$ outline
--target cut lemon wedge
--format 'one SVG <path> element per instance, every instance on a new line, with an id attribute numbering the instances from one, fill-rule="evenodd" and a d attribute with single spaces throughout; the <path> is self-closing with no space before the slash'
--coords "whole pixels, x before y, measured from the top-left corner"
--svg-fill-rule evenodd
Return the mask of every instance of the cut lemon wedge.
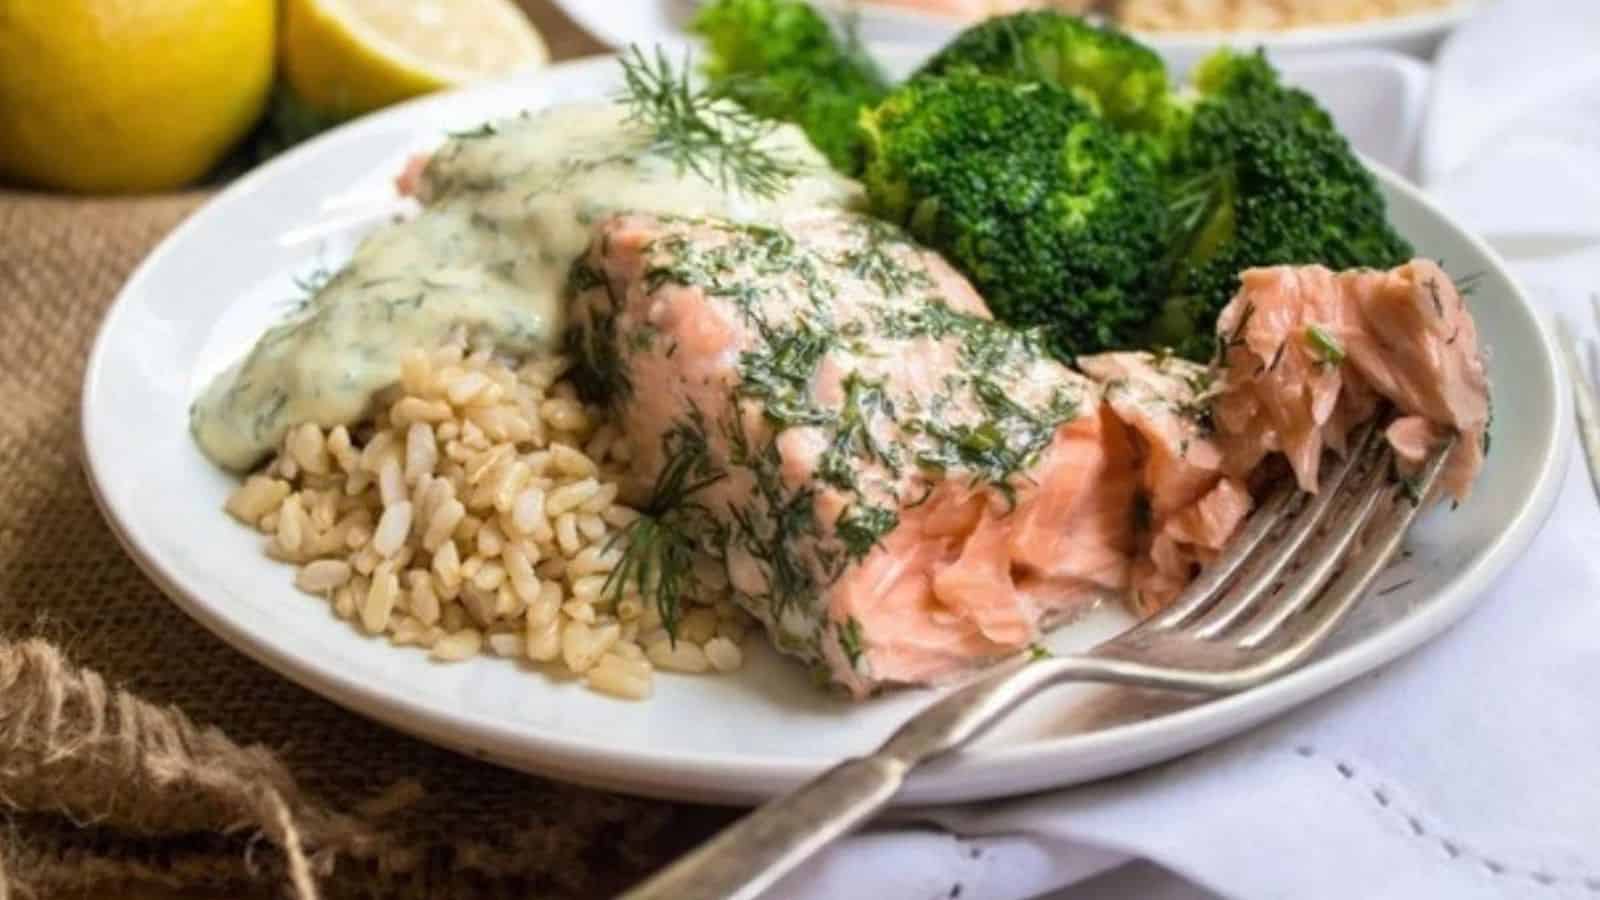
<path id="1" fill-rule="evenodd" d="M 297 95 L 318 112 L 335 116 L 356 115 L 413 96 L 528 67 L 543 65 L 549 53 L 541 36 L 509 0 L 289 0 L 285 5 L 282 56 L 285 77 Z"/>

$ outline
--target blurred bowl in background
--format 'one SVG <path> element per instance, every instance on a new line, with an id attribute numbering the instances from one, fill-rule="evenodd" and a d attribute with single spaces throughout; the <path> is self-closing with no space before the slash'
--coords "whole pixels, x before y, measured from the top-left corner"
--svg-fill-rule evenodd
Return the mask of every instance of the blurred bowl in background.
<path id="1" fill-rule="evenodd" d="M 1194 63 L 1219 46 L 1261 47 L 1277 58 L 1330 50 L 1383 49 L 1420 57 L 1430 54 L 1442 39 L 1483 7 L 1482 0 L 1460 0 L 1446 7 L 1422 13 L 1345 24 L 1267 31 L 1131 32 L 1162 55 L 1177 74 L 1184 74 Z M 603 42 L 614 47 L 681 40 L 701 0 L 612 0 L 604 4 L 586 0 L 553 0 L 569 18 Z M 941 45 L 972 22 L 947 15 L 918 11 L 895 5 L 854 0 L 813 0 L 815 6 L 841 15 L 857 8 L 860 34 L 869 43 L 921 47 Z"/>

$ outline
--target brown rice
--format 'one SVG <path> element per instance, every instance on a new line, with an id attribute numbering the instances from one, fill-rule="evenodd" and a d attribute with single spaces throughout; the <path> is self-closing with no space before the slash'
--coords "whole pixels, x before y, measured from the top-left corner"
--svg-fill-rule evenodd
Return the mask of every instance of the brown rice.
<path id="1" fill-rule="evenodd" d="M 1406 15 L 1451 6 L 1457 0 L 1118 0 L 1112 5 L 1114 18 L 1124 27 L 1139 30 L 1162 31 L 1271 30 L 1348 23 Z"/>
<path id="2" fill-rule="evenodd" d="M 567 360 L 551 357 L 512 368 L 488 354 L 452 345 L 432 352 L 414 351 L 403 359 L 400 384 L 384 396 L 372 426 L 356 430 L 304 423 L 288 431 L 278 455 L 260 472 L 249 476 L 225 503 L 228 513 L 268 535 L 266 554 L 299 567 L 293 583 L 302 591 L 328 599 L 336 615 L 397 645 L 424 647 L 435 661 L 463 661 L 484 651 L 545 665 L 580 677 L 594 690 L 634 700 L 651 695 L 655 668 L 684 672 L 727 672 L 740 668 L 748 618 L 724 596 L 701 599 L 683 615 L 675 642 L 668 639 L 659 611 L 630 584 L 618 596 L 604 588 L 624 549 L 611 540 L 639 514 L 618 501 L 620 476 L 629 458 L 628 445 L 597 409 L 583 404 L 565 375 Z"/>

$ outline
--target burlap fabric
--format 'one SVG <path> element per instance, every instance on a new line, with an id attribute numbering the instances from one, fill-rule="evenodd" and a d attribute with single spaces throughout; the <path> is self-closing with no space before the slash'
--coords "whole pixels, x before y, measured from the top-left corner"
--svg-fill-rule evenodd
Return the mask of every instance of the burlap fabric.
<path id="1" fill-rule="evenodd" d="M 190 622 L 136 569 L 101 521 L 80 468 L 78 403 L 84 359 L 99 319 L 134 264 L 205 197 L 200 194 L 141 200 L 82 200 L 0 191 L 0 900 L 31 897 L 589 897 L 609 895 L 702 837 L 724 814 L 579 789 L 500 770 L 400 736 L 319 699 L 248 660 Z M 530 2 L 558 57 L 588 52 L 593 42 Z"/>
<path id="2" fill-rule="evenodd" d="M 187 620 L 138 572 L 99 518 L 80 467 L 77 406 L 85 356 L 100 316 L 131 268 L 153 244 L 203 198 L 198 195 L 135 201 L 77 200 L 0 192 L 0 811 L 0 896 L 125 896 L 137 889 L 180 889 L 203 896 L 566 897 L 606 895 L 664 860 L 711 825 L 715 815 L 570 787 L 506 772 L 396 735 L 313 696 L 254 664 Z"/>

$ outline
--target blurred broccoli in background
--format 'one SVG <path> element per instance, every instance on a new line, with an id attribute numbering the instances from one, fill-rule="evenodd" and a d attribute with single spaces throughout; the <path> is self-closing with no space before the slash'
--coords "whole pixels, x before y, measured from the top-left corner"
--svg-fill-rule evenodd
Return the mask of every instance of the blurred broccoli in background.
<path id="1" fill-rule="evenodd" d="M 1159 305 L 1155 292 L 1167 234 L 1164 199 L 1157 176 L 1089 104 L 1051 82 L 1021 83 L 959 67 L 944 75 L 915 77 L 863 117 L 868 159 L 863 176 L 875 214 L 904 225 L 922 242 L 942 253 L 973 281 L 999 319 L 1020 327 L 1041 327 L 1052 350 L 1063 358 L 1126 344 Z"/>
<path id="2" fill-rule="evenodd" d="M 857 123 L 861 109 L 875 104 L 888 92 L 888 80 L 850 36 L 837 37 L 827 20 L 802 0 L 715 0 L 699 10 L 693 29 L 706 39 L 709 50 L 705 70 L 713 92 L 736 101 L 757 115 L 791 122 L 799 126 L 836 169 L 853 174 L 859 171 L 861 138 Z"/>
<path id="3" fill-rule="evenodd" d="M 1238 290 L 1240 271 L 1255 266 L 1319 263 L 1334 269 L 1395 266 L 1409 259 L 1413 248 L 1388 224 L 1384 200 L 1376 183 L 1329 116 L 1310 95 L 1284 85 L 1263 55 L 1220 51 L 1195 70 L 1194 89 L 1171 132 L 1167 180 L 1174 225 L 1167 301 L 1150 337 L 1196 359 L 1212 352 L 1215 316 Z"/>
<path id="4" fill-rule="evenodd" d="M 1052 83 L 1075 94 L 1118 129 L 1154 136 L 1166 132 L 1173 104 L 1165 63 L 1156 52 L 1114 29 L 1098 27 L 1082 19 L 1057 12 L 1036 11 L 991 18 L 962 32 L 920 68 L 918 75 L 939 75 L 964 67 L 1016 81 Z"/>

